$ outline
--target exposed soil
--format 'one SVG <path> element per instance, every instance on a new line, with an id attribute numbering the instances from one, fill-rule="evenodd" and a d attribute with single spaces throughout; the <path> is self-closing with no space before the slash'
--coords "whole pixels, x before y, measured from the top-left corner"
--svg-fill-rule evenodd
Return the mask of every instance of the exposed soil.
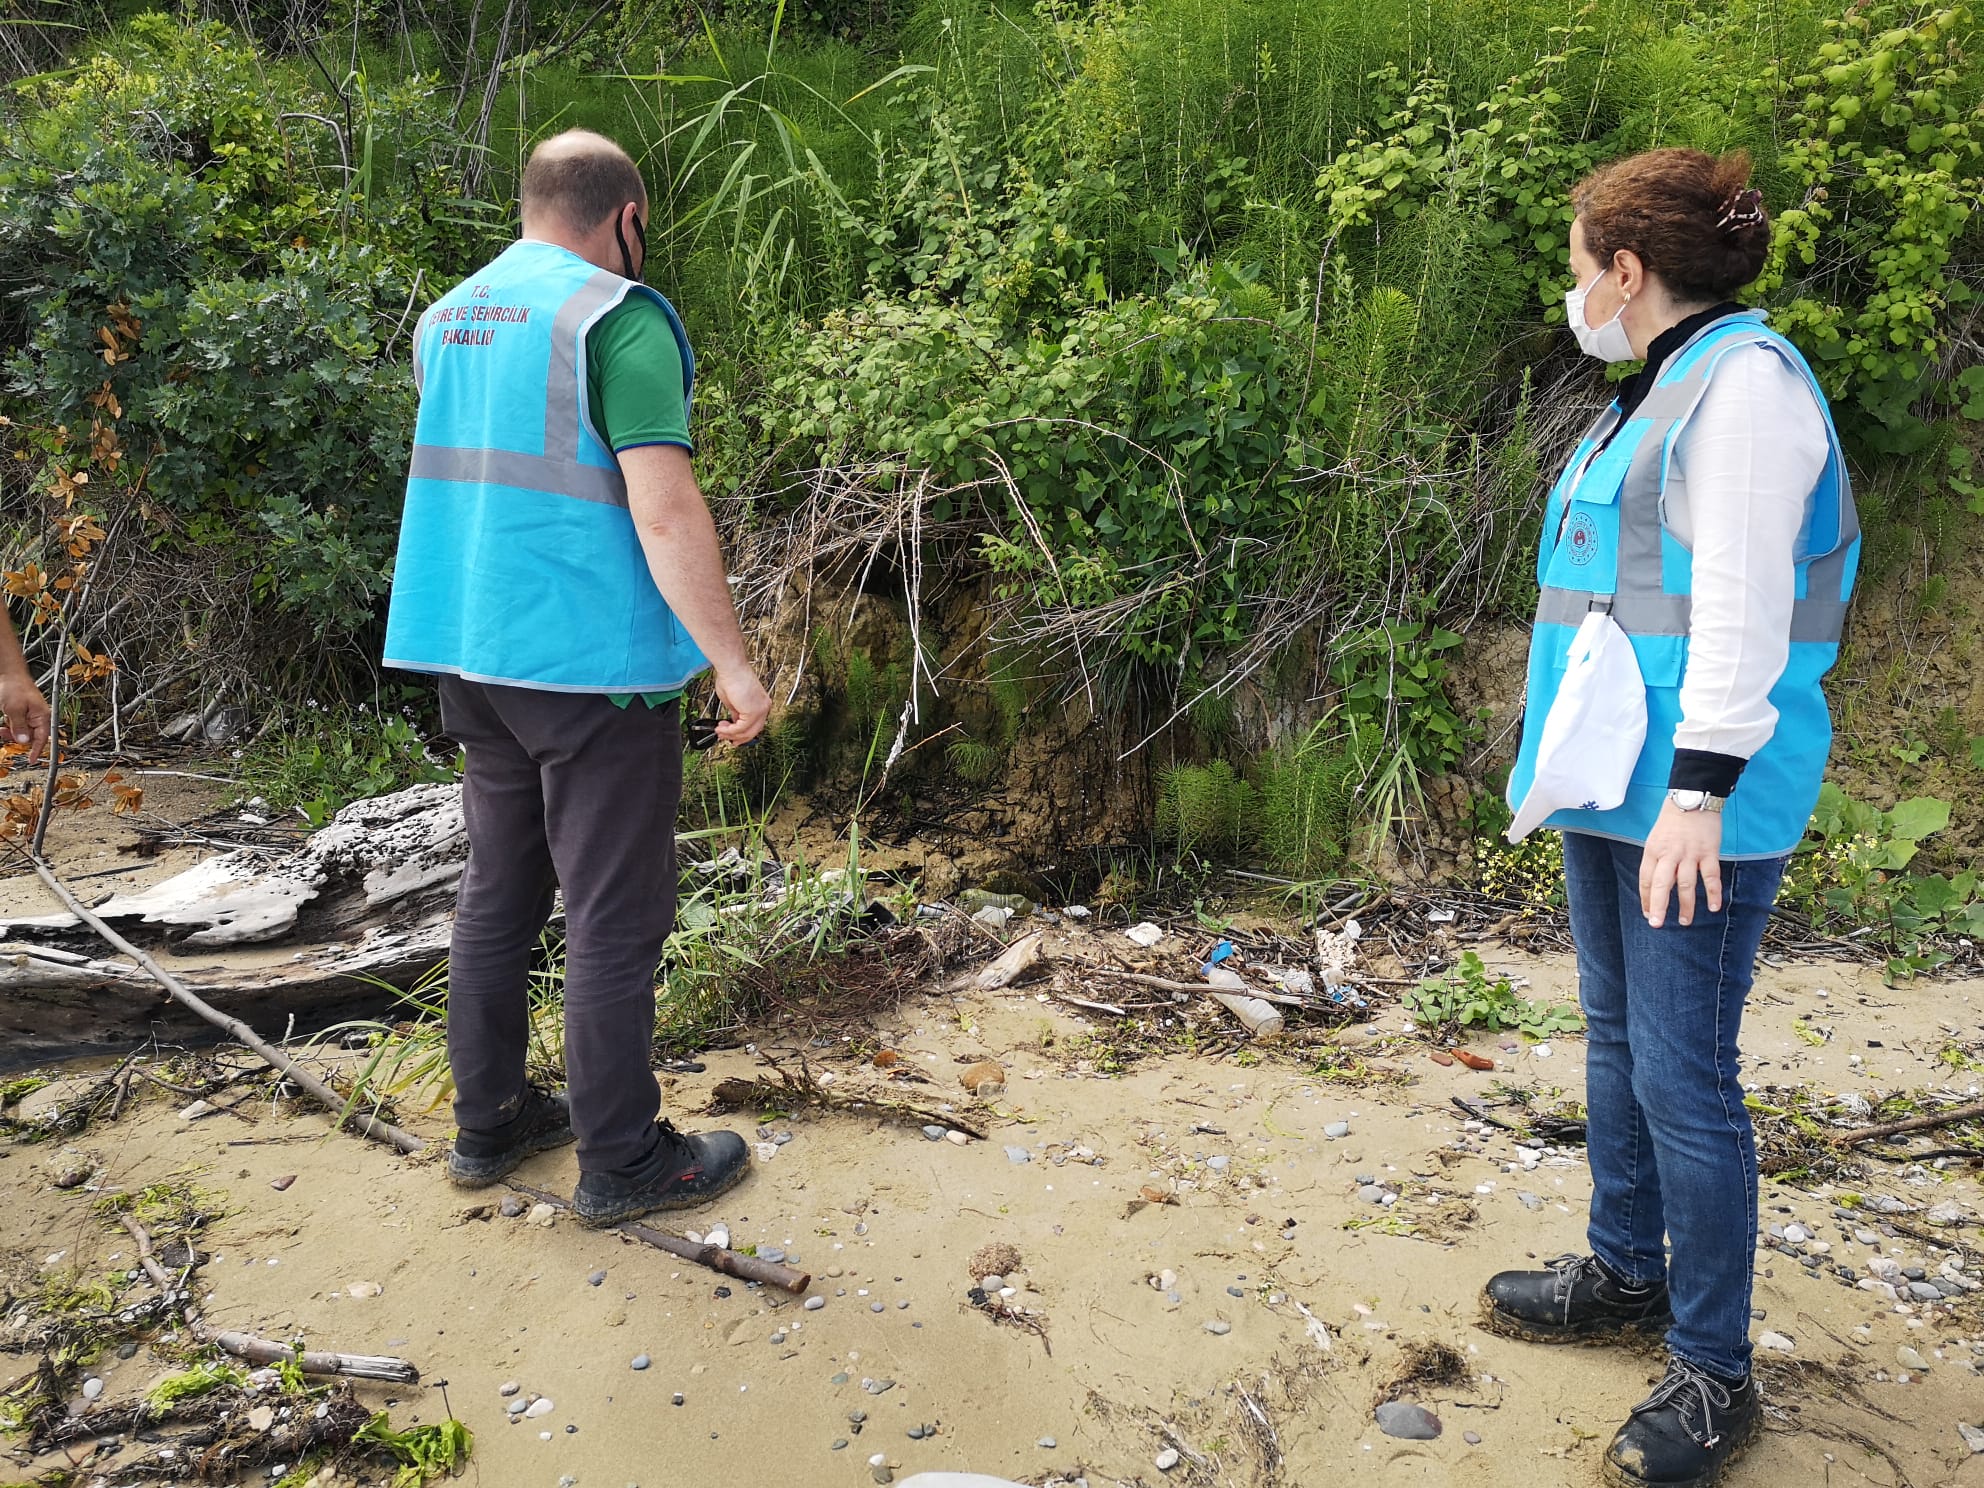
<path id="1" fill-rule="evenodd" d="M 476 1433 L 475 1478 L 486 1485 L 744 1483 L 774 1488 L 867 1484 L 874 1452 L 901 1469 L 966 1469 L 1035 1482 L 1082 1474 L 1090 1484 L 1316 1485 L 1368 1464 L 1393 1481 L 1508 1487 L 1592 1482 L 1605 1442 L 1660 1367 L 1647 1353 L 1522 1345 L 1476 1327 L 1477 1292 L 1489 1272 L 1580 1247 L 1590 1179 L 1579 1147 L 1550 1148 L 1526 1165 L 1511 1133 L 1469 1125 L 1456 1094 L 1521 1120 L 1511 1088 L 1540 1108 L 1582 1090 L 1583 1044 L 1473 1040 L 1495 1071 L 1436 1064 L 1395 1014 L 1341 1032 L 1331 1078 L 1272 1055 L 1161 1052 L 1046 996 L 1037 985 L 960 999 L 925 991 L 834 1036 L 795 1041 L 765 1030 L 763 1048 L 848 1090 L 878 1081 L 874 1052 L 896 1051 L 894 1085 L 923 1103 L 951 1103 L 990 1138 L 958 1146 L 897 1122 L 809 1109 L 775 1116 L 752 1179 L 708 1211 L 671 1218 L 700 1231 L 721 1216 L 737 1245 L 778 1246 L 815 1278 L 818 1311 L 574 1223 L 467 1217 L 505 1192 L 457 1193 L 428 1156 L 405 1161 L 265 1097 L 192 1122 L 164 1092 L 70 1144 L 0 1147 L 0 1247 L 15 1278 L 128 1266 L 129 1238 L 91 1215 L 93 1200 L 179 1175 L 216 1194 L 228 1213 L 206 1236 L 206 1314 L 214 1325 L 414 1360 Z M 1760 1352 L 1774 1426 L 1731 1483 L 1984 1484 L 1955 1427 L 1979 1416 L 1984 1292 L 1933 1307 L 1885 1301 L 1828 1273 L 1872 1258 L 1834 1208 L 1850 1195 L 1891 1194 L 1911 1207 L 1894 1221 L 1921 1230 L 1927 1205 L 1957 1202 L 1965 1224 L 1932 1234 L 1981 1258 L 1979 1165 L 1912 1166 L 1862 1158 L 1826 1188 L 1765 1183 L 1764 1220 L 1803 1223 L 1832 1250 L 1815 1273 L 1775 1250 L 1758 1252 L 1757 1327 L 1791 1339 L 1791 1353 Z M 1746 1079 L 1863 1094 L 1978 1082 L 1942 1056 L 1984 1040 L 1984 982 L 1941 981 L 1890 991 L 1866 968 L 1801 962 L 1764 969 L 1745 1032 Z M 751 1116 L 698 1117 L 717 1081 L 761 1073 L 752 1049 L 709 1054 L 705 1072 L 659 1076 L 671 1115 L 754 1134 Z M 973 1255 L 997 1243 L 1024 1318 L 1001 1321 L 970 1295 Z M 155 1382 L 168 1366 L 151 1350 L 98 1364 L 105 1411 Z M 1394 1441 L 1373 1425 L 1374 1403 L 1416 1400 L 1445 1423 L 1437 1441 Z M 1569 957 L 1488 956 L 1546 998 L 1572 991 Z M 1010 1069 L 1001 1097 L 972 1102 L 958 1073 L 988 1055 Z M 438 1395 L 362 1384 L 359 1399 L 432 1420 Z M 518 1179 L 568 1194 L 575 1172 L 569 1150 L 531 1160 Z M 1890 1224 L 1880 1252 L 1936 1275 L 1941 1256 Z M 505 1425 L 507 1380 L 555 1402 L 542 1418 Z M 1358 1196 L 1362 1174 L 1399 1198 L 1377 1206 Z M 448 1136 L 444 1112 L 410 1117 L 436 1141 Z M 1188 1454 L 1168 1476 L 1153 1465 L 1167 1447 Z M 52 1185 L 81 1166 L 94 1175 L 72 1192 Z M 1929 1365 L 1925 1374 L 1897 1363 L 1904 1346 Z M 62 1464 L 14 1462 L 9 1477 Z"/>

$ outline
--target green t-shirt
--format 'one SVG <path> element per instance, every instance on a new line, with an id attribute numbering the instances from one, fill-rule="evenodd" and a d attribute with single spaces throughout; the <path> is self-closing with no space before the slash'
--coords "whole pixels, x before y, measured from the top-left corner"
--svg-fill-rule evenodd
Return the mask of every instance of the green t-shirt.
<path id="1" fill-rule="evenodd" d="M 644 294 L 631 294 L 591 329 L 586 339 L 588 410 L 595 430 L 615 453 L 647 445 L 672 444 L 692 451 L 679 348 L 663 309 Z M 649 708 L 659 707 L 681 696 L 679 691 L 639 694 Z M 609 700 L 622 709 L 631 704 L 634 694 L 609 694 Z"/>

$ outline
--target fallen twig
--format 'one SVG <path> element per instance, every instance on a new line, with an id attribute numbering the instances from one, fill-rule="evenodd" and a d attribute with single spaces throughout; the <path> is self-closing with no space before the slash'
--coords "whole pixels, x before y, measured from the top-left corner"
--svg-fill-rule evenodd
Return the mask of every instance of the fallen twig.
<path id="1" fill-rule="evenodd" d="M 778 1107 L 790 1104 L 801 1104 L 857 1114 L 877 1114 L 904 1124 L 945 1126 L 984 1141 L 986 1130 L 957 1113 L 906 1100 L 889 1098 L 870 1091 L 839 1095 L 822 1086 L 803 1062 L 796 1076 L 770 1055 L 760 1054 L 761 1063 L 777 1076 L 776 1080 L 724 1079 L 714 1087 L 709 1108 L 712 1112 L 753 1107 Z"/>
<path id="2" fill-rule="evenodd" d="M 143 1269 L 169 1301 L 177 1301 L 192 1336 L 229 1354 L 263 1366 L 291 1362 L 305 1374 L 357 1377 L 404 1384 L 418 1383 L 419 1371 L 412 1363 L 392 1356 L 363 1356 L 331 1352 L 307 1351 L 253 1335 L 211 1328 L 202 1320 L 189 1288 L 174 1281 L 154 1255 L 149 1235 L 135 1219 L 126 1214 L 120 1220 L 135 1241 Z"/>
<path id="3" fill-rule="evenodd" d="M 803 1293 L 810 1286 L 811 1274 L 708 1243 L 698 1243 L 631 1221 L 605 1228 L 625 1234 L 642 1243 L 739 1279 L 777 1287 L 795 1295 Z M 571 1210 L 570 1202 L 554 1194 L 521 1184 L 511 1184 L 515 1191 L 561 1210 Z"/>
<path id="4" fill-rule="evenodd" d="M 1850 1146 L 1869 1140 L 1935 1129 L 1971 1119 L 1984 1118 L 1984 1100 L 1947 1108 L 1943 1111 L 1840 1132 L 1830 1137 L 1836 1146 Z"/>
<path id="5" fill-rule="evenodd" d="M 122 936 L 86 906 L 69 889 L 41 857 L 28 856 L 37 874 L 64 905 L 101 937 L 134 960 L 180 1004 L 236 1040 L 294 1082 L 334 1114 L 334 1125 L 348 1125 L 362 1134 L 411 1155 L 425 1146 L 423 1140 L 382 1120 L 350 1109 L 350 1102 L 337 1094 L 329 1085 L 259 1037 L 241 1020 L 222 1014 L 200 998 L 144 951 Z"/>

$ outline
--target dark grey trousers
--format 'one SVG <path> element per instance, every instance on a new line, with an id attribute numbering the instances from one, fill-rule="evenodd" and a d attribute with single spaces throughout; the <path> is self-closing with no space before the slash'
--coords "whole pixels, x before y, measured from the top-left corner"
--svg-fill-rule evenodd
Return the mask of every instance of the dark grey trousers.
<path id="1" fill-rule="evenodd" d="M 555 693 L 443 678 L 440 691 L 445 731 L 466 751 L 464 806 L 470 850 L 452 932 L 448 1000 L 448 1046 L 458 1127 L 491 1130 L 517 1114 L 524 1087 L 528 1032 L 528 980 L 532 957 L 552 910 L 554 886 L 563 890 L 566 929 L 564 996 L 565 1067 L 580 1170 L 603 1173 L 634 1167 L 653 1148 L 660 1097 L 650 1058 L 655 1012 L 655 976 L 674 917 L 678 873 L 674 835 L 683 781 L 679 703 L 652 709 L 637 699 L 622 710 L 601 695 Z"/>

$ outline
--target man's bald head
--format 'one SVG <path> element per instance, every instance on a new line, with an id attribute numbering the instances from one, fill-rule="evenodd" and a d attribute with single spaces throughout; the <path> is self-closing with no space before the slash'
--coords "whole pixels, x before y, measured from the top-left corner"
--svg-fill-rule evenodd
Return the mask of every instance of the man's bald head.
<path id="1" fill-rule="evenodd" d="M 569 229 L 583 234 L 599 227 L 631 201 L 645 212 L 647 192 L 638 168 L 623 149 L 605 136 L 574 128 L 542 141 L 532 152 L 524 173 L 521 192 L 521 209 L 526 223 L 553 217 Z"/>

